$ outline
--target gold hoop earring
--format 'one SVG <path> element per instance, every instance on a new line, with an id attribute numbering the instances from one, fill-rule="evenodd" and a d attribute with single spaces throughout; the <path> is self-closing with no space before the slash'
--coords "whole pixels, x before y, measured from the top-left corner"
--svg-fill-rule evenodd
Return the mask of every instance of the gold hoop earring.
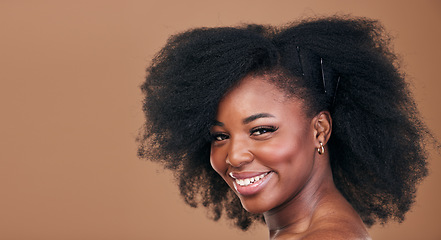
<path id="1" fill-rule="evenodd" d="M 320 147 L 318 148 L 317 149 L 317 150 L 320 155 L 322 155 L 325 151 L 323 144 L 320 142 L 318 143 L 320 143 Z"/>

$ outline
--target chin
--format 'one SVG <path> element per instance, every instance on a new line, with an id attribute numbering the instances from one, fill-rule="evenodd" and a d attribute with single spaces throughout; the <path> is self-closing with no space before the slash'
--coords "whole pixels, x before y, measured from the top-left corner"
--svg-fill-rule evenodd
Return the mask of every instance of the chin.
<path id="1" fill-rule="evenodd" d="M 270 207 L 268 203 L 269 202 L 263 202 L 257 201 L 253 199 L 255 201 L 253 201 L 250 199 L 244 199 L 240 198 L 241 203 L 243 208 L 247 211 L 251 213 L 257 214 L 261 214 L 268 211 L 272 209 L 271 205 Z"/>

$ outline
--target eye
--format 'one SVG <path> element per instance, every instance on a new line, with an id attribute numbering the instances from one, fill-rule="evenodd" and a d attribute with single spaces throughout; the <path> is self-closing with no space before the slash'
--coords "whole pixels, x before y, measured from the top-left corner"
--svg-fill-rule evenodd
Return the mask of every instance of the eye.
<path id="1" fill-rule="evenodd" d="M 263 135 L 267 133 L 271 133 L 277 131 L 278 129 L 278 127 L 272 126 L 260 126 L 255 128 L 254 128 L 250 130 L 250 135 L 253 136 L 258 136 Z"/>
<path id="2" fill-rule="evenodd" d="M 211 135 L 212 141 L 222 141 L 228 139 L 229 139 L 229 135 L 228 135 L 224 133 L 212 133 Z"/>

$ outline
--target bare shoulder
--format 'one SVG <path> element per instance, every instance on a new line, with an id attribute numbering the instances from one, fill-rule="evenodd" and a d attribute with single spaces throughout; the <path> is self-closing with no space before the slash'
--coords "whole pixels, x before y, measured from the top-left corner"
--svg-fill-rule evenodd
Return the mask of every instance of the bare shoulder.
<path id="1" fill-rule="evenodd" d="M 283 233 L 273 238 L 276 240 L 371 240 L 371 239 L 364 225 L 361 225 L 357 222 L 348 222 L 343 220 L 339 221 L 323 223 L 313 226 L 305 232 L 301 233 Z"/>
<path id="2" fill-rule="evenodd" d="M 368 234 L 365 234 L 357 232 L 349 231 L 345 231 L 342 229 L 322 229 L 324 230 L 320 230 L 312 232 L 305 236 L 299 239 L 304 240 L 355 240 L 371 240 L 371 239 Z"/>
<path id="3" fill-rule="evenodd" d="M 319 240 L 317 239 L 326 240 L 369 240 L 371 239 L 364 224 L 357 221 L 348 221 L 348 219 L 336 219 L 335 221 L 323 223 L 316 226 L 318 227 L 312 227 L 307 233 L 299 239 L 306 240 Z"/>
<path id="4" fill-rule="evenodd" d="M 291 234 L 293 235 L 287 234 L 281 235 L 273 239 L 278 240 L 371 240 L 370 236 L 367 234 L 362 234 L 349 231 L 345 231 L 341 229 L 322 229 L 324 230 L 319 230 L 300 235 L 298 234 Z"/>
<path id="5" fill-rule="evenodd" d="M 346 200 L 339 194 L 335 194 L 332 196 L 327 198 L 327 200 L 320 203 L 312 216 L 308 226 L 303 231 L 299 232 L 298 229 L 290 228 L 286 228 L 284 231 L 274 235 L 274 240 L 371 240 L 371 238 L 364 223 L 358 214 Z"/>
<path id="6" fill-rule="evenodd" d="M 371 239 L 365 225 L 358 214 L 346 200 L 341 195 L 337 195 L 333 201 L 329 201 L 328 204 L 324 204 L 324 207 L 317 213 L 308 229 L 300 239 L 305 240 L 313 240 L 317 239 L 326 240 L 369 240 Z"/>

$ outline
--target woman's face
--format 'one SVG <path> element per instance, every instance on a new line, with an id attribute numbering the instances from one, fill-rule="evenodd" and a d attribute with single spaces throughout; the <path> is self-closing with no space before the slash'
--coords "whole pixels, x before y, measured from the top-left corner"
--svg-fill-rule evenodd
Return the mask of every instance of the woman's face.
<path id="1" fill-rule="evenodd" d="M 316 153 L 316 140 L 312 120 L 306 116 L 302 101 L 295 97 L 289 97 L 282 91 L 261 76 L 248 76 L 242 80 L 240 84 L 226 95 L 219 104 L 216 119 L 216 123 L 211 129 L 211 134 L 213 138 L 210 161 L 215 171 L 220 174 L 241 200 L 243 207 L 250 212 L 262 213 L 286 204 L 297 197 L 308 183 L 314 173 L 314 157 Z"/>

